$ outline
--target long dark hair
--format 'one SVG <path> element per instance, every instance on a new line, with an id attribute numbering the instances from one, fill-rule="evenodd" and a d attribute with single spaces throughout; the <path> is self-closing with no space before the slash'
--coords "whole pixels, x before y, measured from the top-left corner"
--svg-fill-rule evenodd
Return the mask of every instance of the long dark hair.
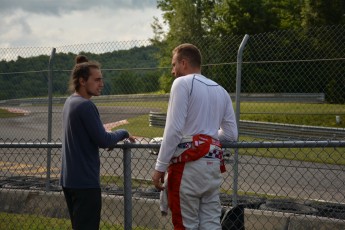
<path id="1" fill-rule="evenodd" d="M 87 57 L 83 55 L 77 55 L 75 59 L 75 63 L 76 63 L 72 71 L 70 80 L 69 85 L 69 91 L 72 92 L 78 91 L 80 87 L 80 81 L 79 83 L 80 78 L 82 78 L 86 81 L 87 81 L 90 75 L 90 69 L 93 68 L 100 69 L 100 65 L 98 62 L 94 61 L 89 61 Z"/>

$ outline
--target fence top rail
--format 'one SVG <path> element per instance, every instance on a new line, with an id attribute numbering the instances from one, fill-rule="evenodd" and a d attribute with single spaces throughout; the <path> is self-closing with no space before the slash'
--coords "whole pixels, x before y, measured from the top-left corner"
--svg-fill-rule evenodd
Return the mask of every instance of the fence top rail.
<path id="1" fill-rule="evenodd" d="M 345 141 L 327 141 L 321 140 L 319 141 L 275 141 L 269 142 L 265 141 L 261 142 L 256 141 L 250 142 L 241 141 L 237 142 L 222 142 L 222 147 L 225 148 L 311 148 L 340 147 L 345 147 Z M 38 143 L 28 142 L 0 142 L 0 148 L 62 148 L 62 142 L 42 142 Z M 120 143 L 114 146 L 114 149 L 128 149 L 133 148 L 137 149 L 148 148 L 159 148 L 161 144 L 157 143 L 150 143 L 146 144 L 138 142 L 139 143 Z"/>

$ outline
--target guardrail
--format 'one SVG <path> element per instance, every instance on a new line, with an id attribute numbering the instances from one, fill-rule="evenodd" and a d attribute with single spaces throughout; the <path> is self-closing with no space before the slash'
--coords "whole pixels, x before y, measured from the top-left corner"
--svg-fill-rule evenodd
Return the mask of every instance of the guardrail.
<path id="1" fill-rule="evenodd" d="M 333 140 L 345 140 L 345 129 L 341 128 L 320 127 L 314 126 L 284 124 L 265 122 L 258 122 L 254 121 L 240 120 L 239 125 L 239 131 L 240 135 L 246 135 L 255 137 L 260 138 L 277 139 L 290 140 L 318 140 L 322 139 Z M 151 126 L 164 128 L 166 119 L 166 113 L 154 112 L 149 112 L 149 125 Z"/>

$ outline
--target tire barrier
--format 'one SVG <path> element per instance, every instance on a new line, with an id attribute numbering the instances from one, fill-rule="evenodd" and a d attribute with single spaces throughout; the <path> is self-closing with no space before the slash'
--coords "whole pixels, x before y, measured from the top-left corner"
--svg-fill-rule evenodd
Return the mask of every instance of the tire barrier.
<path id="1" fill-rule="evenodd" d="M 253 209 L 257 209 L 271 211 L 284 212 L 289 213 L 311 215 L 332 218 L 345 220 L 345 204 L 328 202 L 309 201 L 301 202 L 291 199 L 268 199 L 252 196 L 239 196 L 237 199 L 238 205 L 244 208 Z M 227 194 L 221 193 L 220 196 L 220 201 L 222 206 L 221 219 L 222 219 L 225 213 L 229 208 L 229 206 L 232 206 L 232 196 Z"/>
<path id="2" fill-rule="evenodd" d="M 0 188 L 1 188 L 5 185 L 11 182 L 12 181 L 6 180 L 0 180 Z"/>
<path id="3" fill-rule="evenodd" d="M 102 186 L 102 192 L 104 192 L 108 194 L 115 195 L 123 196 L 124 194 L 124 189 L 121 187 L 119 187 L 115 184 L 108 184 L 110 185 Z"/>
<path id="4" fill-rule="evenodd" d="M 271 200 L 266 200 L 265 204 L 260 205 L 260 210 L 274 211 L 298 214 L 312 215 L 316 215 L 318 212 L 318 210 L 314 208 L 297 202 L 293 200 L 287 199 L 273 199 Z"/>
<path id="5" fill-rule="evenodd" d="M 36 184 L 32 185 L 34 186 L 29 187 L 30 190 L 47 190 L 47 185 L 44 183 L 40 183 Z M 48 187 L 48 190 L 51 191 L 57 192 L 62 191 L 62 187 L 57 185 L 55 185 L 51 183 L 50 183 Z"/>
<path id="6" fill-rule="evenodd" d="M 155 199 L 159 199 L 160 195 L 160 191 L 159 191 L 155 188 L 149 188 L 145 189 L 138 189 L 133 195 L 133 197 L 138 198 L 142 198 Z"/>
<path id="7" fill-rule="evenodd" d="M 29 182 L 42 180 L 42 178 L 33 177 L 27 176 L 9 176 L 11 177 L 7 177 L 6 180 L 13 182 Z"/>
<path id="8" fill-rule="evenodd" d="M 336 203 L 328 202 L 307 201 L 306 201 L 305 204 L 305 205 L 309 206 L 318 210 L 318 211 L 317 215 L 320 216 L 338 219 L 342 219 L 345 220 L 345 204 Z"/>
<path id="9" fill-rule="evenodd" d="M 265 203 L 265 198 L 262 198 L 254 196 L 238 196 L 237 199 L 237 203 L 238 203 L 236 207 L 232 207 L 233 196 L 225 193 L 220 193 L 220 199 L 222 207 L 220 219 L 222 223 L 222 230 L 239 229 L 244 229 L 244 210 L 245 208 L 252 209 L 259 209 L 260 205 L 264 203 Z"/>
<path id="10" fill-rule="evenodd" d="M 264 203 L 265 203 L 265 198 L 262 198 L 254 196 L 238 196 L 237 199 L 237 204 L 244 207 L 244 208 L 255 209 L 259 209 L 260 205 Z M 221 206 L 232 206 L 233 196 L 228 194 L 222 193 L 220 195 Z"/>
<path id="11" fill-rule="evenodd" d="M 46 182 L 44 178 L 29 177 L 21 176 L 11 176 L 13 177 L 8 177 L 5 179 L 0 180 L 0 187 L 8 189 L 17 189 L 36 190 L 47 190 L 47 187 Z M 60 187 L 59 184 L 59 180 L 57 179 L 52 179 L 51 181 L 50 179 L 49 188 L 48 186 L 49 191 L 62 191 L 61 185 Z"/>
<path id="12" fill-rule="evenodd" d="M 11 189 L 30 189 L 30 187 L 34 184 L 39 182 L 39 178 L 32 177 L 26 176 L 12 176 L 8 177 L 1 181 L 4 181 L 4 183 L 2 186 L 2 188 Z"/>
<path id="13" fill-rule="evenodd" d="M 32 184 L 33 184 L 32 182 L 20 181 L 11 181 L 7 183 L 2 186 L 2 188 L 11 189 L 29 189 Z"/>
<path id="14" fill-rule="evenodd" d="M 221 224 L 222 230 L 243 230 L 245 229 L 244 224 L 244 208 L 242 205 L 238 205 L 229 209 L 225 210 L 224 214 L 221 217 Z"/>

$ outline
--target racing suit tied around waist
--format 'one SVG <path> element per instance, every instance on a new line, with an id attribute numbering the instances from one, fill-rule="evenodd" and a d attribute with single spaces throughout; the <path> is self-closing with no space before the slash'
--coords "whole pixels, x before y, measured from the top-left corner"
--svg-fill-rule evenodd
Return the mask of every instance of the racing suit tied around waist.
<path id="1" fill-rule="evenodd" d="M 222 152 L 220 141 L 216 140 L 211 137 L 203 134 L 199 134 L 192 137 L 187 137 L 183 138 L 181 142 L 178 146 L 174 155 L 170 162 L 172 164 L 184 163 L 186 162 L 195 161 L 201 158 L 218 158 L 220 161 L 220 172 L 222 173 L 226 171 L 225 164 L 223 157 L 223 150 Z M 168 211 L 168 189 L 160 191 L 160 208 L 162 216 L 166 216 Z M 168 174 L 166 174 L 164 180 L 164 187 L 168 188 Z"/>
<path id="2" fill-rule="evenodd" d="M 220 169 L 221 173 L 225 172 L 226 171 L 225 164 L 223 157 L 223 151 L 221 148 L 221 144 L 219 140 L 216 140 L 211 137 L 207 135 L 201 134 L 197 134 L 199 135 L 194 135 L 192 138 L 192 142 L 188 142 L 179 144 L 179 148 L 183 148 L 187 149 L 185 150 L 178 156 L 174 157 L 171 159 L 171 163 L 176 163 L 194 161 L 204 157 L 207 158 L 218 158 L 220 161 Z"/>

